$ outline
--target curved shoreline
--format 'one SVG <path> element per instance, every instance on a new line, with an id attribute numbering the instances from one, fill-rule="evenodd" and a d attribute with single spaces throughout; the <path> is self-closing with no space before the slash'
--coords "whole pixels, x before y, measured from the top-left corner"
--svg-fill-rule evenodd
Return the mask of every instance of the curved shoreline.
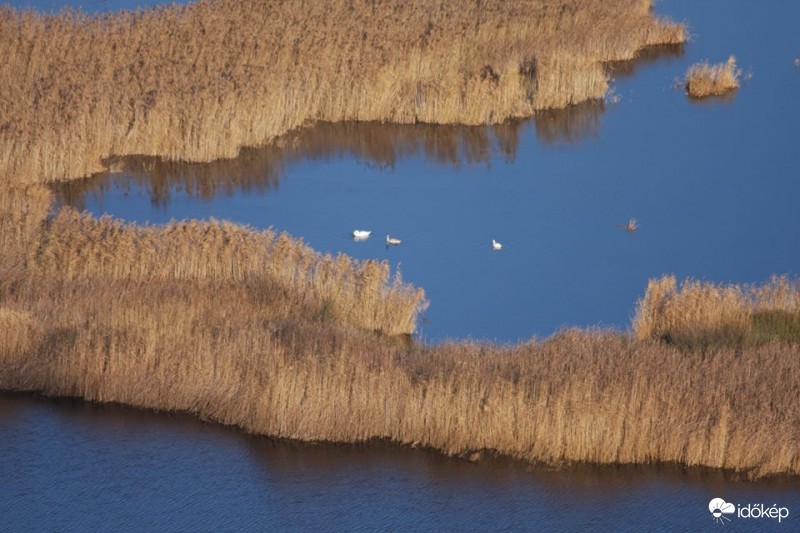
<path id="1" fill-rule="evenodd" d="M 76 407 L 94 409 L 103 414 L 132 412 L 147 417 L 165 417 L 165 423 L 177 417 L 190 423 L 211 424 L 223 430 L 233 431 L 237 435 L 265 440 L 275 446 L 284 446 L 290 449 L 303 450 L 316 450 L 328 448 L 332 453 L 377 450 L 384 450 L 390 453 L 424 453 L 436 458 L 474 465 L 482 464 L 522 468 L 526 471 L 580 473 L 615 473 L 629 471 L 633 473 L 671 474 L 679 478 L 686 476 L 701 481 L 707 476 L 745 483 L 759 482 L 796 484 L 800 479 L 797 475 L 775 474 L 758 477 L 734 470 L 697 466 L 690 467 L 679 463 L 656 462 L 650 463 L 609 464 L 586 462 L 577 462 L 557 464 L 532 463 L 487 451 L 479 452 L 479 457 L 474 454 L 454 456 L 447 455 L 438 450 L 415 444 L 403 444 L 383 438 L 373 438 L 357 442 L 309 441 L 249 433 L 234 425 L 227 425 L 200 417 L 188 412 L 159 410 L 111 402 L 101 403 L 70 396 L 50 396 L 34 391 L 0 390 L 0 404 L 4 397 L 12 400 L 42 402 L 69 409 Z"/>

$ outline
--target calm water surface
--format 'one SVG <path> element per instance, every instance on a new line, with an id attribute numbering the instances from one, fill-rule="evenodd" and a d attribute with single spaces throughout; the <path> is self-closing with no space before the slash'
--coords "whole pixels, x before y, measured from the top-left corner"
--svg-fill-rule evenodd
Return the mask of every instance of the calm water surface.
<path id="1" fill-rule="evenodd" d="M 797 178 L 800 165 L 800 70 L 792 61 L 800 52 L 800 2 L 672 2 L 659 2 L 659 11 L 690 22 L 694 40 L 683 50 L 668 49 L 631 65 L 615 67 L 617 103 L 592 104 L 522 122 L 482 128 L 358 124 L 322 125 L 286 138 L 279 147 L 243 150 L 239 159 L 205 165 L 167 164 L 154 160 L 127 160 L 121 173 L 73 184 L 61 191 L 61 202 L 132 221 L 162 223 L 175 219 L 216 217 L 263 228 L 270 227 L 304 238 L 315 250 L 388 260 L 400 268 L 405 279 L 426 289 L 431 304 L 419 331 L 423 339 L 483 338 L 507 342 L 548 334 L 565 325 L 626 328 L 649 279 L 666 273 L 721 282 L 760 283 L 774 274 L 800 272 L 800 182 Z M 700 102 L 689 100 L 674 84 L 690 64 L 706 58 L 723 62 L 732 52 L 750 78 L 733 97 Z M 371 229 L 374 237 L 364 243 L 349 238 L 354 228 Z M 639 219 L 641 230 L 631 235 L 617 226 L 631 218 Z M 383 240 L 387 232 L 404 240 L 401 246 L 387 249 Z M 502 252 L 491 252 L 492 238 L 505 244 Z"/>
<path id="2" fill-rule="evenodd" d="M 564 324 L 626 327 L 648 278 L 666 273 L 724 282 L 760 282 L 774 273 L 798 273 L 800 262 L 799 178 L 800 72 L 792 63 L 800 54 L 800 3 L 668 0 L 657 3 L 658 11 L 689 22 L 694 36 L 690 45 L 617 69 L 615 85 L 620 102 L 589 105 L 495 128 L 446 128 L 375 125 L 324 125 L 285 140 L 281 146 L 244 150 L 240 159 L 206 165 L 178 165 L 143 159 L 125 160 L 123 173 L 73 184 L 59 192 L 61 202 L 134 221 L 162 223 L 174 218 L 223 218 L 300 235 L 316 250 L 391 260 L 408 280 L 425 288 L 432 303 L 420 335 L 427 340 L 466 336 L 507 341 L 550 333 Z M 760 503 L 788 507 L 792 515 L 784 523 L 733 518 L 725 531 L 797 531 L 800 506 L 798 481 L 737 482 L 719 474 L 658 468 L 530 470 L 517 463 L 490 462 L 474 465 L 429 454 L 379 445 L 358 448 L 293 445 L 250 436 L 185 417 L 13 395 L 0 395 L 0 531 L 358 529 L 719 531 L 706 506 L 713 496 L 741 505 Z M 732 52 L 751 77 L 732 99 L 696 103 L 672 87 L 675 79 L 697 60 L 724 61 Z M 146 3 L 95 2 L 83 4 L 88 12 L 137 7 Z M 357 244 L 348 238 L 353 228 L 373 229 L 376 238 Z M 387 250 L 381 242 L 386 231 L 405 239 L 401 246 Z M 616 227 L 634 216 L 642 228 L 632 236 Z M 492 237 L 504 243 L 503 252 L 490 251 Z M 56 4 L 27 2 L 42 10 Z"/>

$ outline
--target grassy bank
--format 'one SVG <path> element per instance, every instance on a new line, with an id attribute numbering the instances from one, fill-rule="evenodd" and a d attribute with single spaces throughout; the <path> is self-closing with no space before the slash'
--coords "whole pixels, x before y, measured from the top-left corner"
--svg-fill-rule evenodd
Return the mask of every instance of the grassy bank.
<path id="1" fill-rule="evenodd" d="M 374 120 L 400 123 L 485 124 L 603 97 L 609 84 L 603 61 L 631 59 L 644 46 L 685 41 L 685 26 L 661 20 L 653 14 L 650 0 L 521 0 L 442 1 L 432 4 L 426 0 L 215 0 L 138 12 L 91 17 L 70 11 L 54 16 L 0 9 L 0 180 L 29 183 L 69 179 L 104 170 L 110 157 L 136 154 L 199 161 L 236 156 L 241 146 L 261 145 L 288 131 L 313 121 Z"/>
<path id="2" fill-rule="evenodd" d="M 668 462 L 737 470 L 753 475 L 800 474 L 800 412 L 795 404 L 800 391 L 800 344 L 788 339 L 739 344 L 676 345 L 659 340 L 661 330 L 678 331 L 673 318 L 691 295 L 725 301 L 725 291 L 749 290 L 653 282 L 637 317 L 636 335 L 570 330 L 546 340 L 510 346 L 460 342 L 427 347 L 373 332 L 375 316 L 351 315 L 339 303 L 368 297 L 338 281 L 341 292 L 325 303 L 315 286 L 320 258 L 295 241 L 217 223 L 176 224 L 162 229 L 129 227 L 107 219 L 91 219 L 66 211 L 48 218 L 49 192 L 35 189 L 2 191 L 0 210 L 3 273 L 0 281 L 0 389 L 29 390 L 164 410 L 180 410 L 257 433 L 296 439 L 355 442 L 377 437 L 469 457 L 490 451 L 529 461 L 556 465 L 582 461 L 611 464 Z M 422 301 L 412 288 L 383 279 L 371 282 L 374 314 L 403 309 L 410 324 Z M 779 279 L 760 289 L 757 309 L 772 310 L 795 297 L 783 290 L 797 287 Z M 378 268 L 342 260 L 348 276 Z M 687 315 L 686 322 L 703 320 L 704 312 Z M 645 323 L 657 324 L 645 335 Z"/>

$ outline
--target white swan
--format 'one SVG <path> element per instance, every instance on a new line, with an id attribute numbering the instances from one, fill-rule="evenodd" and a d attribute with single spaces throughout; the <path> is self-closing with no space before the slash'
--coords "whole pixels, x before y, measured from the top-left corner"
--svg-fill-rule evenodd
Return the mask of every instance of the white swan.
<path id="1" fill-rule="evenodd" d="M 492 246 L 493 250 L 501 250 L 503 245 L 495 240 L 493 238 L 492 241 Z"/>
<path id="2" fill-rule="evenodd" d="M 402 241 L 399 239 L 391 237 L 388 233 L 386 236 L 386 243 L 392 245 L 397 245 L 401 244 Z"/>
<path id="3" fill-rule="evenodd" d="M 361 240 L 369 238 L 371 231 L 363 230 L 361 230 L 355 229 L 352 234 L 354 239 L 359 240 Z"/>
<path id="4" fill-rule="evenodd" d="M 636 219 L 632 218 L 627 222 L 629 223 L 625 224 L 618 224 L 618 228 L 619 227 L 629 232 L 635 232 L 638 228 L 638 223 Z"/>

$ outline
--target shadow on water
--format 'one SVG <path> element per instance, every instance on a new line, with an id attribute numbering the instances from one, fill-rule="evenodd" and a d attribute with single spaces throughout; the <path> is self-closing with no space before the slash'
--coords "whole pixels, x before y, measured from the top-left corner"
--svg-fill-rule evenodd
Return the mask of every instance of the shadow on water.
<path id="1" fill-rule="evenodd" d="M 598 137 L 600 132 L 601 118 L 606 109 L 602 101 L 592 101 L 561 110 L 548 110 L 540 112 L 536 115 L 534 122 L 537 139 L 542 142 L 549 145 L 578 144 L 585 139 Z"/>
<path id="2" fill-rule="evenodd" d="M 634 59 L 629 61 L 612 61 L 606 63 L 606 68 L 610 75 L 615 78 L 628 78 L 634 75 L 640 68 L 656 63 L 668 64 L 674 60 L 684 56 L 686 47 L 684 43 L 676 44 L 664 44 L 648 46 L 638 51 Z"/>
<path id="3" fill-rule="evenodd" d="M 390 460 L 402 470 L 409 471 L 421 462 L 428 462 L 430 476 L 458 486 L 458 478 L 468 478 L 477 473 L 487 478 L 506 481 L 516 478 L 526 478 L 530 482 L 541 483 L 551 490 L 599 487 L 611 492 L 629 492 L 631 487 L 657 479 L 667 484 L 682 485 L 688 483 L 721 489 L 730 484 L 754 485 L 786 490 L 799 488 L 800 480 L 787 476 L 776 476 L 753 480 L 743 473 L 702 467 L 689 467 L 678 464 L 602 464 L 580 463 L 560 465 L 533 464 L 503 456 L 483 454 L 479 461 L 471 461 L 465 457 L 451 457 L 432 449 L 411 447 L 378 438 L 358 443 L 313 443 L 241 434 L 252 456 L 265 470 L 272 473 L 284 470 L 287 475 L 294 475 L 299 469 L 309 469 L 321 476 L 339 471 L 344 463 L 354 464 L 358 461 L 373 461 Z"/>
<path id="4" fill-rule="evenodd" d="M 735 102 L 737 93 L 738 93 L 739 89 L 732 89 L 720 95 L 712 95 L 704 97 L 697 97 L 687 94 L 686 95 L 687 100 L 693 105 L 698 106 L 713 106 L 719 104 L 731 104 Z"/>
<path id="5" fill-rule="evenodd" d="M 410 468 L 425 462 L 431 476 L 441 476 L 452 483 L 452 477 L 469 476 L 476 472 L 482 475 L 507 480 L 509 475 L 528 477 L 552 485 L 552 489 L 580 486 L 601 486 L 608 491 L 630 491 L 631 486 L 655 478 L 677 484 L 693 483 L 715 487 L 736 483 L 783 489 L 796 489 L 800 480 L 786 476 L 769 477 L 753 481 L 744 474 L 716 469 L 669 464 L 625 465 L 609 465 L 582 463 L 555 466 L 527 463 L 504 456 L 483 453 L 480 461 L 474 462 L 462 457 L 449 457 L 433 449 L 409 447 L 379 437 L 356 443 L 309 442 L 247 434 L 237 427 L 203 421 L 185 412 L 160 412 L 113 403 L 96 403 L 77 398 L 43 396 L 37 393 L 0 391 L 0 424 L 11 429 L 29 423 L 30 418 L 68 419 L 70 428 L 79 428 L 79 433 L 95 433 L 99 436 L 115 438 L 122 434 L 161 435 L 179 440 L 211 438 L 242 446 L 257 464 L 272 476 L 283 471 L 288 475 L 296 475 L 298 470 L 310 470 L 321 476 L 347 468 L 359 461 L 391 461 L 394 467 L 404 464 Z"/>
<path id="6" fill-rule="evenodd" d="M 543 111 L 530 120 L 512 121 L 490 126 L 431 125 L 425 124 L 407 125 L 372 122 L 319 123 L 282 136 L 268 146 L 241 149 L 238 158 L 204 163 L 173 161 L 147 156 L 113 157 L 104 162 L 110 170 L 88 179 L 72 181 L 54 186 L 58 204 L 85 209 L 87 195 L 101 196 L 112 188 L 120 188 L 128 192 L 137 189 L 147 190 L 152 204 L 161 207 L 169 206 L 173 194 L 184 194 L 189 197 L 210 200 L 218 196 L 230 196 L 238 193 L 259 194 L 278 189 L 281 178 L 288 166 L 304 160 L 325 161 L 348 156 L 364 164 L 382 169 L 392 169 L 403 158 L 422 156 L 430 163 L 457 168 L 464 166 L 488 164 L 497 156 L 510 163 L 517 158 L 521 130 L 533 121 L 537 137 L 546 144 L 574 144 L 599 134 L 601 117 L 605 110 L 603 102 L 589 102 L 564 110 Z"/>
<path id="7" fill-rule="evenodd" d="M 38 414 L 42 416 L 69 419 L 70 427 L 81 426 L 83 430 L 99 434 L 139 433 L 143 435 L 165 432 L 180 440 L 213 437 L 242 445 L 264 470 L 273 473 L 284 470 L 290 474 L 300 469 L 308 469 L 322 475 L 341 469 L 342 465 L 360 460 L 374 461 L 390 459 L 396 466 L 398 462 L 411 466 L 420 462 L 427 462 L 433 476 L 468 475 L 476 471 L 488 476 L 506 479 L 508 474 L 539 477 L 552 483 L 555 489 L 562 482 L 571 488 L 576 483 L 583 486 L 601 485 L 608 490 L 630 490 L 631 485 L 655 477 L 681 483 L 689 482 L 713 486 L 741 482 L 749 485 L 755 482 L 737 473 L 705 468 L 668 464 L 620 465 L 573 464 L 562 467 L 529 464 L 503 456 L 485 454 L 478 463 L 459 457 L 449 457 L 431 449 L 409 447 L 378 438 L 356 443 L 307 442 L 253 435 L 243 432 L 237 427 L 205 422 L 189 414 L 180 412 L 164 413 L 117 404 L 96 403 L 74 398 L 52 398 L 33 393 L 0 391 L 0 422 L 10 428 L 27 422 L 26 415 Z M 755 484 L 777 488 L 796 488 L 799 480 L 791 477 L 781 476 L 757 480 Z"/>

